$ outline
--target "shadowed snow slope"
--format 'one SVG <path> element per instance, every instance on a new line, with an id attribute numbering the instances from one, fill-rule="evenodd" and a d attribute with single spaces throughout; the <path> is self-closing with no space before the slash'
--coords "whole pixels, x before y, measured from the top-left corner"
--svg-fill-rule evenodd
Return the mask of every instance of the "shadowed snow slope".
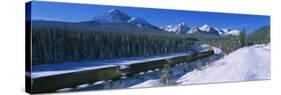
<path id="1" fill-rule="evenodd" d="M 216 61 L 215 62 L 210 64 L 206 69 L 200 71 L 196 70 L 193 71 L 186 74 L 177 80 L 177 83 L 182 84 L 192 84 L 203 83 L 224 82 L 238 81 L 257 80 L 263 80 L 270 79 L 270 46 L 269 44 L 267 45 L 256 45 L 239 49 L 236 51 L 226 56 L 220 60 Z"/>

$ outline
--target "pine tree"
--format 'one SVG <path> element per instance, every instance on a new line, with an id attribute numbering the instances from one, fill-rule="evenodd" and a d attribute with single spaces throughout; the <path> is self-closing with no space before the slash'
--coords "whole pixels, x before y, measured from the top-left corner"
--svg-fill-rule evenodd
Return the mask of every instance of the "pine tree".
<path id="1" fill-rule="evenodd" d="M 160 85 L 167 85 L 171 84 L 171 79 L 172 75 L 170 71 L 169 72 L 170 68 L 169 65 L 165 65 L 162 70 L 160 76 Z"/>
<path id="2" fill-rule="evenodd" d="M 241 41 L 239 41 L 241 45 L 241 47 L 244 47 L 246 42 L 245 39 L 246 41 L 246 37 L 245 28 L 243 28 L 239 35 L 239 40 Z"/>

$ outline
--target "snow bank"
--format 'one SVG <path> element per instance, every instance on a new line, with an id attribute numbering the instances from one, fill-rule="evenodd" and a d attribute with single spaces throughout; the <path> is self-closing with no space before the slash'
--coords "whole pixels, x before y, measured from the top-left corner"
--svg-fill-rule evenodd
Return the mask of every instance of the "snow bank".
<path id="1" fill-rule="evenodd" d="M 268 44 L 266 45 L 256 45 L 239 49 L 220 60 L 216 61 L 215 62 L 210 64 L 207 68 L 201 71 L 199 71 L 195 70 L 186 74 L 177 80 L 177 83 L 182 84 L 191 84 L 204 83 L 225 82 L 238 81 L 257 80 L 261 80 L 270 79 L 270 45 Z"/>
<path id="2" fill-rule="evenodd" d="M 159 85 L 159 79 L 152 79 L 148 80 L 144 82 L 140 83 L 136 85 L 134 85 L 128 88 L 139 88 L 150 87 L 154 87 L 158 85 Z"/>
<path id="3" fill-rule="evenodd" d="M 218 55 L 222 55 L 222 56 L 226 54 L 219 48 L 215 47 L 210 47 L 213 49 L 214 53 Z"/>

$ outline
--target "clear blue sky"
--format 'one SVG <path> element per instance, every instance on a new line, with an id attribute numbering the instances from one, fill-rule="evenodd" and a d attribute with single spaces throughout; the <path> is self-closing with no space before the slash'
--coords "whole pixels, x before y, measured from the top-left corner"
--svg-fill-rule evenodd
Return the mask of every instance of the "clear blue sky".
<path id="1" fill-rule="evenodd" d="M 32 19 L 54 20 L 63 21 L 75 22 L 91 20 L 92 18 L 105 12 L 111 9 L 117 9 L 122 11 L 126 13 L 132 17 L 139 17 L 144 19 L 154 25 L 159 26 L 174 25 L 182 22 L 186 22 L 189 27 L 196 26 L 201 26 L 205 24 L 216 27 L 223 28 L 238 28 L 244 27 L 248 33 L 253 31 L 262 26 L 270 24 L 270 17 L 268 16 L 254 15 L 232 14 L 221 13 L 201 12 L 190 11 L 172 10 L 156 9 L 146 8 L 126 7 L 122 7 L 112 6 L 80 4 L 64 3 L 45 2 L 37 1 L 33 1 L 32 8 Z"/>

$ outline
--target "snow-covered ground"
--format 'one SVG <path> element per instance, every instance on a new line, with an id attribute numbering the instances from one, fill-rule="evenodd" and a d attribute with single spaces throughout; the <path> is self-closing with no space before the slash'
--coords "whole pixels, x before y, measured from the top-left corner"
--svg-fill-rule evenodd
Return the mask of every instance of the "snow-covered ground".
<path id="1" fill-rule="evenodd" d="M 261 45 L 256 45 L 239 49 L 219 60 L 213 63 L 209 64 L 207 68 L 201 71 L 195 70 L 186 74 L 177 80 L 176 82 L 180 84 L 193 84 L 204 83 L 225 82 L 241 81 L 254 80 L 265 80 L 270 79 L 270 44 L 263 44 Z"/>
<path id="2" fill-rule="evenodd" d="M 218 51 L 215 50 L 216 54 L 215 55 L 204 58 L 187 63 L 183 63 L 173 67 L 171 67 L 170 66 L 169 71 L 173 72 L 171 74 L 172 76 L 170 80 L 171 80 L 172 84 L 169 85 L 179 85 L 178 80 L 187 73 L 190 72 L 194 71 L 196 69 L 196 65 L 200 63 L 201 64 L 206 67 L 202 67 L 202 69 L 208 68 L 207 67 L 208 64 L 213 62 L 219 59 L 221 56 L 220 54 L 224 53 L 222 52 L 218 52 L 222 50 L 218 49 L 217 49 Z M 154 72 L 152 73 L 157 73 L 157 76 L 153 78 L 149 78 L 146 80 L 142 80 L 144 81 L 135 85 L 130 86 L 129 88 L 135 88 L 148 87 L 152 87 L 163 86 L 160 82 L 160 78 L 161 72 Z M 185 65 L 188 66 L 188 70 L 185 66 Z M 145 76 L 147 77 L 146 74 Z M 140 77 L 142 77 L 141 75 Z"/>
<path id="3" fill-rule="evenodd" d="M 225 56 L 219 60 L 215 61 L 218 57 L 212 56 L 204 59 L 207 59 L 205 66 L 201 69 L 200 70 L 192 69 L 192 71 L 182 74 L 178 76 L 173 75 L 172 81 L 174 81 L 175 85 L 181 85 L 194 84 L 207 83 L 228 82 L 240 81 L 257 80 L 265 80 L 270 79 L 270 44 L 264 44 L 260 45 L 256 45 L 242 48 L 237 50 L 226 56 Z M 157 79 L 150 79 L 138 84 L 132 86 L 129 88 L 150 87 L 157 87 L 160 81 L 159 78 Z M 215 52 L 217 56 L 223 55 L 224 54 L 220 49 L 213 47 L 212 47 Z M 180 67 L 183 67 L 181 66 L 170 69 L 173 71 L 176 70 L 179 70 L 174 72 L 180 73 L 184 73 Z M 202 63 L 203 58 L 202 60 L 199 60 L 189 63 L 190 66 L 195 65 L 199 63 Z M 205 48 L 210 47 L 206 45 L 203 45 Z M 209 59 L 214 59 L 212 60 Z M 212 62 L 210 63 L 207 62 Z"/>

